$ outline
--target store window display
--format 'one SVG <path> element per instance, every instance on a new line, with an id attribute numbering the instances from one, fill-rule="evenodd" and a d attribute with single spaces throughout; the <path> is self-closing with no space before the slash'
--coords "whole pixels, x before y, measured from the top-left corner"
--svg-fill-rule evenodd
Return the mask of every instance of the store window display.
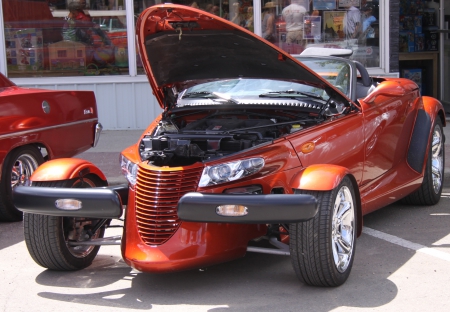
<path id="1" fill-rule="evenodd" d="M 291 4 L 285 7 L 282 11 L 282 16 L 286 24 L 286 43 L 294 43 L 303 45 L 304 20 L 304 16 L 306 15 L 306 9 L 299 0 L 290 0 Z"/>
<path id="2" fill-rule="evenodd" d="M 4 13 L 7 69 L 9 78 L 32 77 L 86 76 L 101 75 L 117 75 L 128 74 L 128 63 L 125 8 L 123 0 L 110 1 L 106 0 L 69 0 L 65 1 L 29 0 L 11 0 L 2 2 L 2 8 Z"/>
<path id="3" fill-rule="evenodd" d="M 368 67 L 379 67 L 379 39 L 378 35 L 379 5 L 379 0 L 280 0 L 276 2 L 275 17 L 276 30 L 274 43 L 291 54 L 299 54 L 306 48 L 311 46 L 353 49 L 353 58 L 359 61 Z M 264 8 L 264 0 L 262 0 L 262 4 Z"/>
<path id="4" fill-rule="evenodd" d="M 359 3 L 359 0 L 350 0 L 349 2 L 350 6 L 347 11 L 344 15 L 343 27 L 346 40 L 357 40 L 362 32 L 362 21 L 361 12 L 359 8 L 355 6 Z"/>
<path id="5" fill-rule="evenodd" d="M 262 37 L 267 40 L 271 42 L 273 42 L 276 40 L 275 35 L 275 10 L 278 6 L 273 2 L 268 2 L 261 8 L 263 9 L 262 16 Z"/>
<path id="6" fill-rule="evenodd" d="M 2 3 L 4 13 L 7 63 L 7 69 L 9 78 L 109 75 L 130 75 L 130 73 L 145 74 L 136 48 L 128 49 L 126 12 L 131 9 L 136 19 L 145 8 L 162 2 L 157 0 L 9 0 Z M 379 67 L 379 40 L 378 33 L 379 9 L 378 0 L 262 0 L 257 7 L 261 10 L 259 21 L 255 20 L 255 0 L 172 0 L 173 3 L 192 6 L 212 13 L 235 23 L 251 31 L 258 29 L 258 34 L 266 37 L 274 44 L 292 54 L 299 54 L 307 47 L 314 45 L 328 47 L 353 48 L 355 57 L 368 67 Z M 356 10 L 360 11 L 359 34 L 350 40 L 344 33 L 348 19 L 344 22 L 349 13 Z M 129 64 L 128 53 L 136 53 L 136 63 Z M 82 8 L 76 13 L 70 4 L 78 3 Z M 80 36 L 84 32 L 86 36 Z"/>

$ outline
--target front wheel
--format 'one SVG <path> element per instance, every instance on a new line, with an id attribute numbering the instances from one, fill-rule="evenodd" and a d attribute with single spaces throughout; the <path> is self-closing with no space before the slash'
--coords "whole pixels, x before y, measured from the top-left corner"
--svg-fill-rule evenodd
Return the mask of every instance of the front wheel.
<path id="1" fill-rule="evenodd" d="M 311 220 L 290 225 L 290 251 L 292 264 L 297 276 L 303 283 L 314 286 L 335 287 L 343 284 L 347 279 L 351 270 L 355 254 L 356 232 L 357 224 L 355 200 L 355 193 L 349 177 L 345 177 L 337 187 L 330 191 L 310 191 L 296 190 L 296 194 L 309 194 L 315 196 L 319 202 L 319 210 L 315 217 Z"/>
<path id="2" fill-rule="evenodd" d="M 95 230 L 97 225 L 103 224 L 105 220 L 85 218 L 60 217 L 31 214 L 26 213 L 24 216 L 24 229 L 25 241 L 29 252 L 34 261 L 41 266 L 53 270 L 66 271 L 82 269 L 87 267 L 91 264 L 98 252 L 100 246 L 84 245 L 78 245 L 75 243 L 103 237 L 105 229 L 104 225 Z M 35 182 L 32 186 L 41 187 L 85 188 L 103 186 L 101 180 L 94 176 L 51 182 Z"/>

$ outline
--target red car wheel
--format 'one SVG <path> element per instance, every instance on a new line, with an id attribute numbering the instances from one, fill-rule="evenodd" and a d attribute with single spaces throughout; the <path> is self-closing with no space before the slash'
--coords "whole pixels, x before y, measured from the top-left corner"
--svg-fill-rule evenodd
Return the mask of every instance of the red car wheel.
<path id="1" fill-rule="evenodd" d="M 0 187 L 0 221 L 20 221 L 24 218 L 22 212 L 16 209 L 12 201 L 12 189 L 20 185 L 24 185 L 38 166 L 44 162 L 44 159 L 39 150 L 33 146 L 24 146 L 14 150 L 8 154 L 4 161 Z"/>

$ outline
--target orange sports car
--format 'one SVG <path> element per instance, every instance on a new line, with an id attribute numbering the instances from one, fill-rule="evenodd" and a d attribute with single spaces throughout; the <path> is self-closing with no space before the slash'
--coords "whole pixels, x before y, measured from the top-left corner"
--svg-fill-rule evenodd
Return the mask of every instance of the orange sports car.
<path id="1" fill-rule="evenodd" d="M 342 57 L 352 51 L 341 49 L 308 49 L 297 59 L 250 32 L 214 15 L 187 6 L 163 4 L 147 8 L 137 22 L 137 35 L 141 56 L 150 84 L 163 112 L 144 132 L 138 141 L 121 152 L 121 167 L 128 181 L 127 185 L 104 187 L 108 180 L 93 164 L 80 160 L 68 159 L 48 161 L 31 175 L 31 185 L 14 188 L 14 199 L 16 207 L 26 213 L 24 224 L 26 244 L 33 259 L 43 267 L 54 270 L 77 270 L 90 265 L 102 244 L 120 244 L 123 258 L 133 268 L 146 272 L 170 272 L 204 267 L 245 256 L 246 251 L 290 255 L 295 273 L 303 283 L 319 286 L 339 286 L 349 277 L 355 255 L 356 238 L 361 234 L 363 215 L 400 200 L 417 205 L 433 205 L 439 201 L 442 189 L 444 161 L 444 111 L 440 102 L 431 97 L 421 96 L 417 84 L 407 79 L 371 78 L 362 64 Z M 111 220 L 124 214 L 123 234 L 120 240 L 104 237 Z"/>

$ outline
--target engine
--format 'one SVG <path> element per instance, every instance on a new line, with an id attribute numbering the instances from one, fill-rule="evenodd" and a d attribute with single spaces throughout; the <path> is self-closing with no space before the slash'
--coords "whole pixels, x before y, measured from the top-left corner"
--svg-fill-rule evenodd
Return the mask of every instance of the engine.
<path id="1" fill-rule="evenodd" d="M 266 143 L 289 133 L 294 129 L 304 128 L 308 124 L 308 120 L 297 123 L 298 115 L 291 115 L 284 113 L 276 116 L 266 113 L 242 112 L 240 113 L 214 113 L 201 118 L 197 116 L 182 117 L 178 118 L 173 116 L 163 118 L 152 134 L 144 137 L 140 143 L 140 152 L 142 160 L 147 160 L 156 166 L 187 166 L 199 161 L 206 161 L 222 157 Z"/>

